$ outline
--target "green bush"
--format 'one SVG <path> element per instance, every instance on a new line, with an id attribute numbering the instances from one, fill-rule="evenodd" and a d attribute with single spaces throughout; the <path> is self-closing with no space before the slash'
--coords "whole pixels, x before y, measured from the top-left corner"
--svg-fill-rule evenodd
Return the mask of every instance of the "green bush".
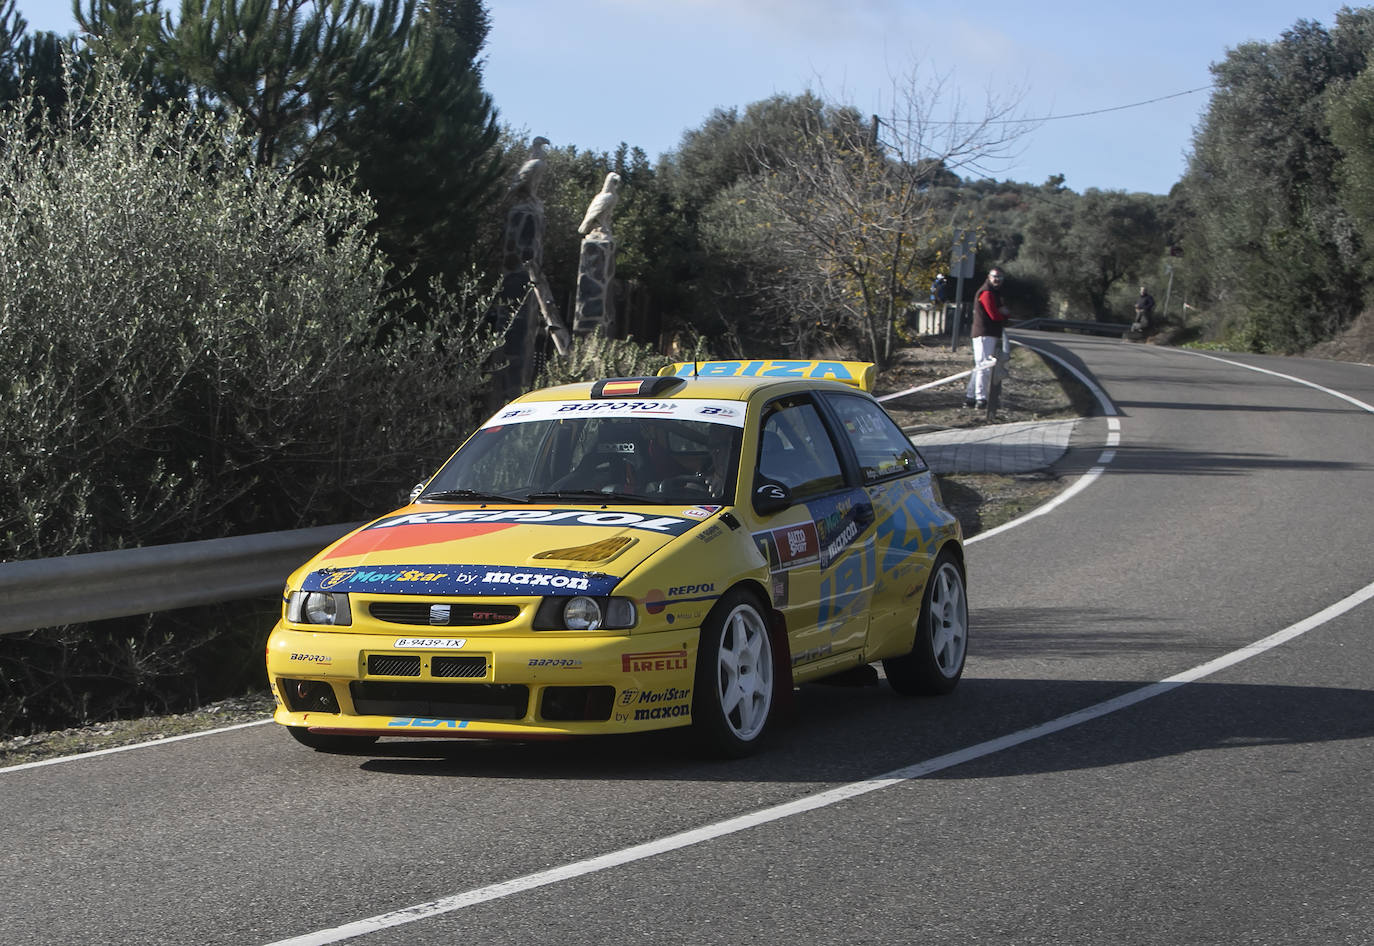
<path id="1" fill-rule="evenodd" d="M 612 377 L 639 377 L 656 375 L 659 369 L 676 361 L 705 360 L 709 358 L 702 339 L 698 337 L 691 341 L 691 349 L 676 357 L 663 355 L 653 346 L 636 342 L 633 338 L 609 340 L 599 331 L 592 335 L 575 337 L 568 356 L 550 356 L 541 367 L 532 389 Z"/>
<path id="2" fill-rule="evenodd" d="M 483 320 L 489 305 L 470 280 L 458 295 L 443 293 L 422 326 L 384 321 L 388 266 L 367 231 L 372 206 L 337 178 L 297 188 L 288 170 L 255 165 L 251 141 L 218 118 L 194 111 L 147 111 L 110 68 L 98 68 L 93 90 L 37 132 L 23 120 L 34 105 L 20 100 L 0 121 L 0 562 L 347 521 L 391 507 L 418 477 L 430 471 L 472 428 L 500 335 Z M 184 664 L 172 657 L 200 646 L 181 635 L 211 633 L 141 620 L 55 630 L 64 670 L 33 693 L 14 669 L 33 656 L 37 642 L 0 637 L 0 732 L 9 720 L 52 721 L 121 711 L 140 698 L 131 684 L 92 703 L 82 676 L 107 677 L 111 666 L 156 666 L 157 687 L 173 685 Z"/>

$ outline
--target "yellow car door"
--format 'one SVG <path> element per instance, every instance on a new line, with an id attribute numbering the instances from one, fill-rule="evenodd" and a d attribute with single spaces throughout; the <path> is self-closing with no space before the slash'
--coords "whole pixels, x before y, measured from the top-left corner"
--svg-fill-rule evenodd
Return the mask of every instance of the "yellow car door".
<path id="1" fill-rule="evenodd" d="M 772 571 L 773 603 L 786 617 L 794 670 L 799 678 L 809 676 L 807 670 L 847 661 L 841 656 L 864 648 L 875 572 L 874 510 L 865 491 L 847 482 L 842 463 L 811 394 L 795 394 L 771 402 L 763 409 L 755 488 L 781 483 L 791 496 L 792 504 L 776 514 L 760 516 L 753 534 Z"/>

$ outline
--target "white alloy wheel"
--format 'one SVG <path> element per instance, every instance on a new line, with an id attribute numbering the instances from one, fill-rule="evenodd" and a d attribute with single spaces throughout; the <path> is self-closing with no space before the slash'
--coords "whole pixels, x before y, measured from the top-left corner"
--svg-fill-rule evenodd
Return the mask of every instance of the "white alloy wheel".
<path id="1" fill-rule="evenodd" d="M 758 737 L 767 723 L 772 705 L 774 676 L 771 646 L 763 619 L 750 603 L 736 605 L 725 618 L 717 654 L 717 700 L 726 725 L 737 739 L 747 742 Z"/>
<path id="2" fill-rule="evenodd" d="M 923 594 L 921 607 L 915 623 L 912 651 L 906 655 L 883 659 L 883 667 L 890 686 L 903 696 L 922 696 L 946 694 L 955 688 L 963 673 L 967 651 L 969 630 L 968 609 L 963 570 L 955 556 L 945 549 L 937 558 Z"/>
<path id="3" fill-rule="evenodd" d="M 962 576 L 954 562 L 944 561 L 931 578 L 932 584 L 925 632 L 929 637 L 929 644 L 936 669 L 946 679 L 955 679 L 962 673 L 967 645 L 968 625 L 967 601 Z"/>

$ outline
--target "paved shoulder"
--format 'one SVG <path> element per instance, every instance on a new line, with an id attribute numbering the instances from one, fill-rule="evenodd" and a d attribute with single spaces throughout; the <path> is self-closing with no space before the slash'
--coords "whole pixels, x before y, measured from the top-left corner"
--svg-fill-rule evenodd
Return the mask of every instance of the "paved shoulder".
<path id="1" fill-rule="evenodd" d="M 1069 447 L 1078 419 L 1033 421 L 965 428 L 956 428 L 914 435 L 909 438 L 936 473 L 984 473 L 1015 474 L 1047 469 L 1061 458 Z"/>

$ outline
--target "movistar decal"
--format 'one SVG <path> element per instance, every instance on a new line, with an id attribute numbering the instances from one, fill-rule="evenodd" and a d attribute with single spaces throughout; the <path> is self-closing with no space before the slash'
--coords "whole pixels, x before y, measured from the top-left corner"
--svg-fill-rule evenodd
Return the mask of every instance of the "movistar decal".
<path id="1" fill-rule="evenodd" d="M 570 594 L 607 595 L 621 579 L 610 575 L 549 568 L 525 567 L 511 568 L 469 564 L 432 564 L 427 566 L 402 565 L 383 567 L 324 568 L 311 572 L 304 581 L 302 591 L 330 590 L 408 594 L 435 594 L 468 596 Z"/>

